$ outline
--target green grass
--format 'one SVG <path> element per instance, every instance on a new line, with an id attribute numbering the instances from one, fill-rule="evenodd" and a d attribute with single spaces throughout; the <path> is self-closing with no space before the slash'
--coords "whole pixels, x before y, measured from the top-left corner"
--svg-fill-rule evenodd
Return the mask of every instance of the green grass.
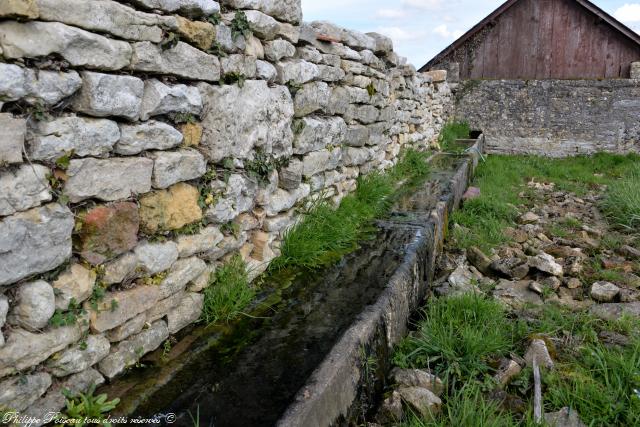
<path id="1" fill-rule="evenodd" d="M 255 289 L 249 284 L 246 266 L 240 255 L 235 255 L 228 262 L 217 269 L 212 277 L 210 285 L 204 291 L 204 305 L 201 320 L 207 324 L 211 324 L 223 322 L 228 322 L 238 317 L 255 297 Z"/>
<path id="2" fill-rule="evenodd" d="M 393 357 L 394 362 L 398 367 L 409 368 L 428 367 L 450 383 L 454 381 L 466 381 L 490 370 L 490 360 L 509 351 L 513 346 L 513 324 L 507 320 L 505 309 L 499 302 L 480 296 L 470 294 L 462 296 L 432 300 L 424 310 L 424 319 L 419 322 L 417 332 L 401 342 Z"/>
<path id="3" fill-rule="evenodd" d="M 484 397 L 481 387 L 476 383 L 471 382 L 466 384 L 460 389 L 446 399 L 441 415 L 432 420 L 423 420 L 414 413 L 411 413 L 406 421 L 399 426 L 403 427 L 510 427 L 536 425 L 527 418 L 523 424 L 512 415 L 501 410 L 496 403 Z"/>
<path id="4" fill-rule="evenodd" d="M 443 151 L 457 151 L 454 146 L 454 142 L 458 139 L 468 139 L 470 136 L 470 128 L 468 123 L 462 122 L 453 121 L 448 123 L 442 128 L 438 141 Z"/>
<path id="5" fill-rule="evenodd" d="M 399 195 L 428 177 L 429 169 L 425 160 L 428 154 L 411 150 L 404 153 L 400 162 L 387 173 L 371 173 L 358 179 L 356 191 L 345 197 L 336 209 L 329 200 L 320 199 L 307 209 L 301 221 L 285 233 L 279 257 L 272 261 L 270 267 L 272 271 L 288 268 L 317 269 L 334 263 L 344 255 L 356 249 L 358 242 L 367 236 L 371 230 L 371 221 L 384 215 Z"/>
<path id="6" fill-rule="evenodd" d="M 634 155 L 625 156 L 606 154 L 598 154 L 588 157 L 578 157 L 563 159 L 555 159 L 532 156 L 489 156 L 486 161 L 480 164 L 473 184 L 481 189 L 481 196 L 465 203 L 465 207 L 452 215 L 451 220 L 465 227 L 453 231 L 453 236 L 458 244 L 464 248 L 475 245 L 486 251 L 509 240 L 503 233 L 504 228 L 513 225 L 518 213 L 517 208 L 527 204 L 527 200 L 518 196 L 522 191 L 531 194 L 524 186 L 531 179 L 555 183 L 558 190 L 571 191 L 578 195 L 583 195 L 594 186 L 607 185 L 615 186 L 629 180 L 630 172 L 640 160 L 640 156 Z M 565 224 L 569 227 L 557 226 L 550 231 L 560 237 L 568 235 L 567 229 L 575 228 L 576 224 Z M 639 185 L 635 191 L 640 193 Z"/>
<path id="7" fill-rule="evenodd" d="M 611 183 L 607 191 L 603 206 L 604 211 L 613 223 L 640 231 L 640 166 L 637 165 L 618 180 Z"/>
<path id="8" fill-rule="evenodd" d="M 546 339 L 557 365 L 555 370 L 543 372 L 545 412 L 553 412 L 567 406 L 577 410 L 583 422 L 595 426 L 623 426 L 640 425 L 640 320 L 631 317 L 611 322 L 598 319 L 585 312 L 573 313 L 550 304 L 528 311 L 526 321 L 510 319 L 499 303 L 472 294 L 432 300 L 425 310 L 425 318 L 419 322 L 417 332 L 400 343 L 393 356 L 394 365 L 404 368 L 428 368 L 442 377 L 446 386 L 442 414 L 434 420 L 423 420 L 411 413 L 403 427 L 432 426 L 531 426 L 531 370 L 526 368 L 507 390 L 526 401 L 528 410 L 522 419 L 501 411 L 494 404 L 483 397 L 485 392 L 494 387 L 490 379 L 494 372 L 494 361 L 511 352 L 523 355 L 530 338 L 543 336 L 564 342 L 561 348 L 556 348 L 550 339 Z M 626 347 L 607 347 L 598 340 L 599 331 L 612 331 L 627 335 L 632 343 Z"/>

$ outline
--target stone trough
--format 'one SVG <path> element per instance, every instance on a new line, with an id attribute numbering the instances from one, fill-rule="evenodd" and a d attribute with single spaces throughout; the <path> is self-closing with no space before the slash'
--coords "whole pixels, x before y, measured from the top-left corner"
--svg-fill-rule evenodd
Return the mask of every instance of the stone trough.
<path id="1" fill-rule="evenodd" d="M 409 318 L 426 296 L 434 271 L 435 260 L 442 248 L 448 216 L 461 200 L 480 156 L 484 141 L 481 136 L 469 143 L 466 155 L 435 154 L 430 160 L 432 172 L 430 178 L 420 189 L 399 202 L 388 219 L 377 223 L 379 231 L 374 239 L 362 243 L 359 249 L 322 273 L 292 277 L 278 277 L 262 286 L 267 288 L 248 316 L 230 327 L 197 328 L 181 338 L 169 352 L 158 351 L 147 360 L 154 359 L 154 366 L 132 372 L 101 390 L 111 397 L 121 397 L 122 402 L 116 415 L 154 417 L 162 423 L 193 426 L 192 417 L 199 416 L 200 422 L 223 426 L 330 426 L 361 419 L 380 397 L 389 365 L 392 347 L 406 334 Z"/>

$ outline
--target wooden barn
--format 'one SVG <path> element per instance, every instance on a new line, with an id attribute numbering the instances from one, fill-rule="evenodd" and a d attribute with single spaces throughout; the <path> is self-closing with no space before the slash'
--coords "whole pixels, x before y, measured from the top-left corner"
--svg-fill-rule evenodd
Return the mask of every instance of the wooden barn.
<path id="1" fill-rule="evenodd" d="M 459 79 L 565 79 L 630 78 L 630 63 L 640 60 L 640 36 L 588 0 L 509 0 L 426 64 L 420 70 L 448 69 L 454 76 L 459 69 Z"/>

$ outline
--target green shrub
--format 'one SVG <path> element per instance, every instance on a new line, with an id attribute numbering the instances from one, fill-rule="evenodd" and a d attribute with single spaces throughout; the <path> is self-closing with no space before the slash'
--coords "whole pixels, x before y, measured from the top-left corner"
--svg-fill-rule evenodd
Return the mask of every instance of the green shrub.
<path id="1" fill-rule="evenodd" d="M 255 290 L 249 283 L 246 266 L 240 255 L 235 255 L 225 264 L 217 269 L 212 278 L 210 284 L 204 291 L 204 305 L 201 320 L 208 324 L 223 322 L 228 322 L 236 318 L 249 304 L 255 296 Z"/>

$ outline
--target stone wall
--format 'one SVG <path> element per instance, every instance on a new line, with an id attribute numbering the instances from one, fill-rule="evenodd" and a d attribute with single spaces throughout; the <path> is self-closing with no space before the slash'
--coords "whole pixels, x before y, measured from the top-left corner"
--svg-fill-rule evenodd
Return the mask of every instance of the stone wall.
<path id="1" fill-rule="evenodd" d="M 616 153 L 640 152 L 640 80 L 611 79 L 607 80 L 531 80 L 527 81 L 483 80 L 470 80 L 462 82 L 456 91 L 456 116 L 469 122 L 473 128 L 482 130 L 486 138 L 487 152 L 514 154 L 526 153 L 557 157 L 593 153 L 602 151 Z"/>
<path id="2" fill-rule="evenodd" d="M 298 219 L 297 207 L 320 193 L 336 202 L 355 188 L 357 176 L 392 166 L 403 146 L 426 147 L 433 143 L 447 115 L 452 95 L 441 73 L 420 74 L 394 53 L 388 37 L 345 30 L 324 22 L 303 23 L 299 0 L 190 0 L 3 0 L 0 4 L 0 398 L 0 408 L 18 410 L 36 416 L 63 407 L 62 388 L 78 391 L 116 377 L 175 333 L 199 319 L 205 290 L 216 267 L 238 252 L 247 263 L 252 278 L 260 274 L 277 254 L 283 231 Z"/>

